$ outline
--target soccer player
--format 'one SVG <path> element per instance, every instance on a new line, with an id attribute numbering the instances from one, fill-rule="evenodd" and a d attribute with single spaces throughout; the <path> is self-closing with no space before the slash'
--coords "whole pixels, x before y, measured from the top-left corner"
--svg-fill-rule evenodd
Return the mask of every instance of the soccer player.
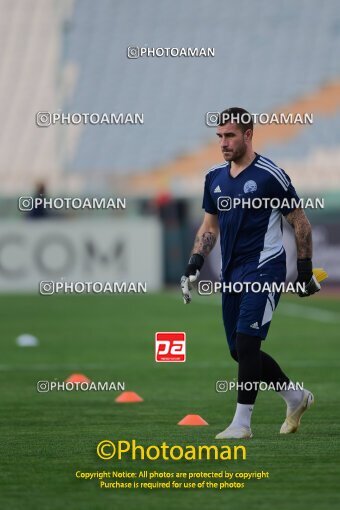
<path id="1" fill-rule="evenodd" d="M 285 282 L 286 274 L 286 256 L 282 241 L 282 214 L 294 229 L 297 249 L 297 282 L 304 284 L 304 291 L 298 291 L 301 297 L 311 295 L 320 290 L 320 286 L 312 272 L 312 243 L 311 226 L 302 208 L 289 207 L 291 199 L 299 199 L 287 174 L 268 158 L 254 152 L 252 145 L 253 123 L 250 114 L 244 109 L 234 107 L 221 112 L 217 133 L 225 163 L 213 167 L 206 175 L 203 201 L 204 217 L 203 222 L 197 233 L 192 252 L 185 274 L 181 279 L 182 292 L 185 303 L 190 303 L 192 283 L 196 281 L 206 258 L 214 247 L 219 234 L 222 255 L 221 282 L 229 283 L 228 292 L 222 292 L 222 302 L 223 320 L 231 356 L 238 362 L 238 393 L 236 410 L 230 425 L 215 437 L 219 439 L 234 438 L 252 438 L 251 419 L 260 380 L 273 385 L 287 403 L 286 418 L 279 432 L 286 435 L 297 431 L 302 415 L 315 400 L 310 391 L 295 387 L 275 360 L 261 349 L 262 341 L 266 338 L 273 314 L 281 293 L 265 291 L 258 293 L 251 290 L 234 293 L 229 290 L 231 283 L 257 282 L 271 284 Z M 234 198 L 278 199 L 283 205 L 275 208 L 270 207 L 262 200 L 260 208 L 229 206 Z"/>

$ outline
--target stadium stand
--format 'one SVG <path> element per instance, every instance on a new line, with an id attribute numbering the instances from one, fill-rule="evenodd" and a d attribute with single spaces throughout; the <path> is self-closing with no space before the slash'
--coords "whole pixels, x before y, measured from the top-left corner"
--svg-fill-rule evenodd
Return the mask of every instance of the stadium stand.
<path id="1" fill-rule="evenodd" d="M 259 140 L 258 147 L 313 189 L 320 185 L 319 171 L 326 161 L 327 178 L 321 181 L 333 190 L 340 158 L 337 135 L 340 119 L 339 91 L 340 13 L 337 0 L 326 0 L 321 9 L 318 0 L 286 1 L 279 8 L 270 0 L 247 1 L 215 0 L 214 4 L 201 0 L 170 3 L 147 0 L 140 2 L 122 2 L 82 0 L 65 0 L 56 3 L 52 0 L 7 0 L 1 24 L 1 41 L 6 57 L 0 62 L 1 98 L 12 96 L 11 102 L 0 99 L 2 118 L 8 118 L 0 146 L 0 168 L 4 194 L 30 188 L 39 178 L 49 176 L 48 189 L 83 190 L 117 185 L 117 178 L 130 177 L 125 188 L 134 193 L 152 193 L 165 187 L 178 194 L 188 193 L 195 194 L 201 183 L 202 171 L 221 160 L 213 131 L 204 125 L 205 111 L 218 111 L 229 105 L 240 105 L 254 112 L 278 111 L 307 102 L 313 112 L 322 103 L 312 127 L 290 130 L 263 130 L 266 140 Z M 69 112 L 144 112 L 144 126 L 127 126 L 86 125 L 37 128 L 34 124 L 35 112 L 47 110 Z M 151 58 L 127 59 L 127 46 L 172 47 L 215 47 L 215 58 Z M 304 168 L 310 168 L 312 163 L 313 177 L 306 182 Z M 195 23 L 189 23 L 195 10 Z"/>

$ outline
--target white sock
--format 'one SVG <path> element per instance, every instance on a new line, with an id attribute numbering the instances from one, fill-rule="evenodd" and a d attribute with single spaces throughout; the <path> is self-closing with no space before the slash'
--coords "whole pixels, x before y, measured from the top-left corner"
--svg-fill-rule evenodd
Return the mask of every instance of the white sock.
<path id="1" fill-rule="evenodd" d="M 288 411 L 290 412 L 297 408 L 303 399 L 304 393 L 303 389 L 297 388 L 295 389 L 283 390 L 279 391 L 279 393 L 287 403 Z M 291 382 L 290 380 L 289 385 Z"/>
<path id="2" fill-rule="evenodd" d="M 252 413 L 254 408 L 254 405 L 243 404 L 237 403 L 236 411 L 233 419 L 231 425 L 233 426 L 250 428 L 251 420 Z"/>

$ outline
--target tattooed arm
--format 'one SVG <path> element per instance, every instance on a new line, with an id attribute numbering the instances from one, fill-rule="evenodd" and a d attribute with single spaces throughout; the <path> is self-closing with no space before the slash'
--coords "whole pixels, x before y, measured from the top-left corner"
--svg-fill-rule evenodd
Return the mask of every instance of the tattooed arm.
<path id="1" fill-rule="evenodd" d="M 207 257 L 214 247 L 216 243 L 219 233 L 218 220 L 216 215 L 205 213 L 203 222 L 196 235 L 194 246 L 191 254 L 200 254 L 203 258 Z"/>
<path id="2" fill-rule="evenodd" d="M 301 208 L 297 208 L 286 216 L 287 221 L 294 228 L 297 250 L 297 259 L 312 259 L 312 233 L 311 226 L 304 212 Z"/>
<path id="3" fill-rule="evenodd" d="M 298 295 L 301 297 L 307 297 L 319 291 L 321 287 L 313 273 L 312 254 L 312 235 L 311 226 L 303 210 L 299 208 L 297 208 L 286 216 L 287 220 L 294 229 L 297 249 L 297 270 L 298 274 L 296 284 L 302 284 L 303 288 L 297 289 Z"/>
<path id="4" fill-rule="evenodd" d="M 181 279 L 181 286 L 184 303 L 187 304 L 191 302 L 191 284 L 197 280 L 205 259 L 212 250 L 216 243 L 219 233 L 218 220 L 216 215 L 205 213 L 203 222 L 196 235 L 194 246 L 185 272 Z"/>

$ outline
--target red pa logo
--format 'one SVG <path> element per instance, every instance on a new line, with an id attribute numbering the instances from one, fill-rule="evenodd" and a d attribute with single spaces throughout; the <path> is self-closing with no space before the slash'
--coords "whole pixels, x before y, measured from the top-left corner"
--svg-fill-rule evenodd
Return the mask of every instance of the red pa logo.
<path id="1" fill-rule="evenodd" d="M 157 332 L 155 335 L 155 358 L 156 362 L 186 362 L 186 333 L 182 332 Z"/>

